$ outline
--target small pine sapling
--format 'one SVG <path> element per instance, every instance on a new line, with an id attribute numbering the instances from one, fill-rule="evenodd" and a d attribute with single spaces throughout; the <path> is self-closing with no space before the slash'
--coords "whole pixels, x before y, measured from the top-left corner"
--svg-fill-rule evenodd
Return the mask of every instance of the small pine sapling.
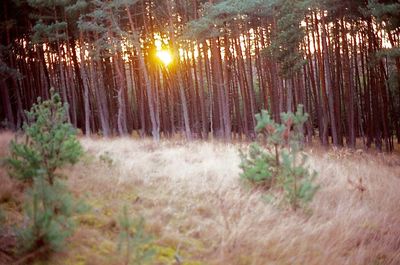
<path id="1" fill-rule="evenodd" d="M 311 200 L 318 187 L 313 182 L 317 173 L 311 171 L 306 165 L 307 156 L 301 153 L 303 146 L 303 127 L 309 116 L 304 113 L 302 105 L 299 105 L 295 114 L 290 112 L 281 114 L 282 123 L 278 124 L 271 118 L 269 112 L 264 110 L 259 114 L 256 115 L 257 124 L 256 129 L 260 136 L 260 143 L 254 143 L 250 145 L 248 154 L 240 151 L 241 162 L 240 167 L 242 170 L 241 177 L 251 182 L 268 190 L 274 187 L 284 190 L 284 196 L 294 210 Z M 261 147 L 263 144 L 266 148 Z"/>
<path id="2" fill-rule="evenodd" d="M 124 265 L 134 264 L 137 265 L 147 264 L 151 264 L 155 254 L 155 250 L 150 246 L 152 238 L 145 233 L 144 228 L 144 218 L 142 217 L 135 219 L 131 219 L 128 214 L 128 210 L 126 206 L 125 206 L 121 215 L 119 218 L 119 223 L 120 229 L 118 249 L 122 254 L 124 258 Z"/>
<path id="3" fill-rule="evenodd" d="M 17 231 L 21 253 L 40 251 L 54 251 L 59 249 L 64 245 L 64 241 L 73 231 L 72 215 L 82 210 L 81 205 L 75 202 L 56 170 L 67 164 L 76 163 L 82 154 L 82 148 L 76 137 L 76 131 L 67 120 L 67 105 L 62 103 L 59 95 L 52 89 L 50 99 L 42 102 L 39 98 L 38 104 L 34 104 L 30 112 L 26 112 L 30 122 L 23 125 L 26 141 L 21 143 L 14 141 L 10 145 L 11 157 L 7 160 L 10 168 L 10 175 L 24 182 L 30 183 L 30 187 L 25 196 L 25 212 L 28 222 Z"/>
<path id="4" fill-rule="evenodd" d="M 258 132 L 261 137 L 261 144 L 267 144 L 268 152 L 262 148 L 260 144 L 256 142 L 252 143 L 249 148 L 248 154 L 247 154 L 240 150 L 240 156 L 241 160 L 240 167 L 243 171 L 240 177 L 266 189 L 271 188 L 277 176 L 280 163 L 279 152 L 279 146 L 281 146 L 281 135 L 284 129 L 284 126 L 277 124 L 270 116 L 267 110 L 262 110 L 262 113 L 256 115 L 257 124 L 255 128 L 256 132 Z M 271 151 L 271 145 L 275 149 Z"/>
<path id="5" fill-rule="evenodd" d="M 35 177 L 32 188 L 27 193 L 27 198 L 24 209 L 25 213 L 31 222 L 28 226 L 20 228 L 17 233 L 18 237 L 19 249 L 24 253 L 28 253 L 37 250 L 44 250 L 47 252 L 60 250 L 64 245 L 65 239 L 71 235 L 74 227 L 74 223 L 71 218 L 76 211 L 76 206 L 71 195 L 61 181 L 55 181 L 52 186 L 42 177 Z"/>
<path id="6" fill-rule="evenodd" d="M 304 138 L 304 133 L 303 131 L 304 125 L 308 118 L 308 114 L 303 112 L 303 106 L 299 104 L 296 113 L 282 113 L 281 118 L 286 128 L 283 137 L 287 148 L 281 150 L 282 163 L 280 179 L 281 179 L 280 183 L 285 192 L 285 197 L 294 210 L 311 201 L 318 188 L 313 182 L 316 176 L 316 172 L 311 171 L 306 164 L 308 158 L 305 154 L 300 152 L 303 148 Z"/>
<path id="7" fill-rule="evenodd" d="M 82 154 L 82 148 L 76 137 L 76 131 L 71 124 L 67 122 L 68 105 L 62 103 L 59 95 L 52 89 L 50 99 L 42 102 L 39 97 L 38 102 L 32 106 L 31 111 L 27 112 L 28 122 L 23 125 L 23 129 L 26 136 L 26 141 L 22 143 L 12 141 L 10 146 L 11 152 L 11 157 L 7 160 L 10 167 L 10 175 L 24 181 L 33 182 L 33 178 L 38 175 L 38 171 L 44 171 L 44 176 L 51 185 L 56 177 L 56 170 L 67 164 L 73 164 L 77 162 Z"/>

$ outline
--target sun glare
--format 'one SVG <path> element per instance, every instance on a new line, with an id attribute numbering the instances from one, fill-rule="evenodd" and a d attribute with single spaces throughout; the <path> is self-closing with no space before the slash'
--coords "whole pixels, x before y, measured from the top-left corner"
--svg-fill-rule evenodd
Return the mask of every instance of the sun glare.
<path id="1" fill-rule="evenodd" d="M 158 58 L 162 61 L 165 66 L 168 66 L 172 61 L 172 57 L 171 53 L 167 50 L 160 50 L 159 52 L 158 50 L 156 54 Z"/>

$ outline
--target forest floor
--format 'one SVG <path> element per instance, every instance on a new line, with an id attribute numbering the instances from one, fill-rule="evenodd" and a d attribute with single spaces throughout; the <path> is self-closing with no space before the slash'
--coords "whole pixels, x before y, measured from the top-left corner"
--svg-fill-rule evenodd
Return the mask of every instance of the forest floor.
<path id="1" fill-rule="evenodd" d="M 81 142 L 86 152 L 80 162 L 63 170 L 71 191 L 90 206 L 90 211 L 76 217 L 77 227 L 73 236 L 69 239 L 65 250 L 52 256 L 47 264 L 62 265 L 84 265 L 121 264 L 121 254 L 117 251 L 118 239 L 118 217 L 126 204 L 131 217 L 145 217 L 145 231 L 153 237 L 151 245 L 157 253 L 153 264 L 278 264 L 369 265 L 400 264 L 400 155 L 370 154 L 342 149 L 328 151 L 317 148 L 308 148 L 310 167 L 318 172 L 317 182 L 321 186 L 306 210 L 294 211 L 283 206 L 277 207 L 266 202 L 261 192 L 250 189 L 239 180 L 239 148 L 244 148 L 246 144 L 226 144 L 215 142 L 203 142 L 161 141 L 158 145 L 151 141 L 127 138 L 103 139 L 89 139 L 81 138 Z M 21 211 L 22 194 L 20 186 L 11 180 L 4 167 L 0 169 L 0 205 L 5 213 L 7 226 L 24 221 Z M 0 158 L 7 155 L 8 144 L 13 135 L 3 132 L 0 136 Z M 4 253 L 5 243 L 0 241 L 0 262 Z"/>

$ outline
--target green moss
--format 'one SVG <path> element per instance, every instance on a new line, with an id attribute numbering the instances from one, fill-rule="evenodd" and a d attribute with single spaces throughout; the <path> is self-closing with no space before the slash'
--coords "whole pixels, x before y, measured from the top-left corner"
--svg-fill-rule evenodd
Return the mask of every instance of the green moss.
<path id="1" fill-rule="evenodd" d="M 115 250 L 115 244 L 109 241 L 103 241 L 98 245 L 97 250 L 100 254 L 104 255 L 108 255 L 113 253 Z"/>
<path id="2" fill-rule="evenodd" d="M 176 252 L 174 248 L 168 247 L 159 246 L 155 247 L 157 251 L 158 256 L 168 257 L 170 258 L 174 258 Z"/>
<path id="3" fill-rule="evenodd" d="M 108 207 L 104 207 L 102 211 L 102 212 L 105 216 L 110 217 L 114 215 L 114 211 L 110 208 Z"/>
<path id="4" fill-rule="evenodd" d="M 84 214 L 77 217 L 77 220 L 79 224 L 84 225 L 90 227 L 96 228 L 100 228 L 104 226 L 105 224 L 99 217 L 91 213 L 87 214 Z"/>
<path id="5" fill-rule="evenodd" d="M 161 263 L 164 264 L 171 264 L 171 265 L 176 263 L 175 254 L 176 256 L 176 251 L 174 248 L 161 246 L 154 246 L 154 248 L 156 251 L 156 260 Z"/>
<path id="6" fill-rule="evenodd" d="M 199 261 L 188 259 L 187 260 L 187 255 L 184 254 L 186 253 L 177 253 L 176 249 L 174 248 L 157 245 L 153 247 L 156 251 L 156 261 L 160 263 L 160 264 L 169 265 L 177 264 L 177 258 L 181 259 L 180 264 L 187 265 L 202 265 L 206 263 L 204 263 Z"/>
<path id="7" fill-rule="evenodd" d="M 86 265 L 86 258 L 84 256 L 80 255 L 77 255 L 71 258 L 66 260 L 65 265 Z"/>

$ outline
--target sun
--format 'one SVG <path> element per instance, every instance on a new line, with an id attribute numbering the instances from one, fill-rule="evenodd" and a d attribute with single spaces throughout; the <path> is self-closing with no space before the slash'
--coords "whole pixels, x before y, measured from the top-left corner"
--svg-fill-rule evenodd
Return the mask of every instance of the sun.
<path id="1" fill-rule="evenodd" d="M 167 50 L 158 50 L 156 54 L 157 56 L 162 62 L 165 66 L 168 66 L 172 61 L 172 57 L 171 53 Z"/>

